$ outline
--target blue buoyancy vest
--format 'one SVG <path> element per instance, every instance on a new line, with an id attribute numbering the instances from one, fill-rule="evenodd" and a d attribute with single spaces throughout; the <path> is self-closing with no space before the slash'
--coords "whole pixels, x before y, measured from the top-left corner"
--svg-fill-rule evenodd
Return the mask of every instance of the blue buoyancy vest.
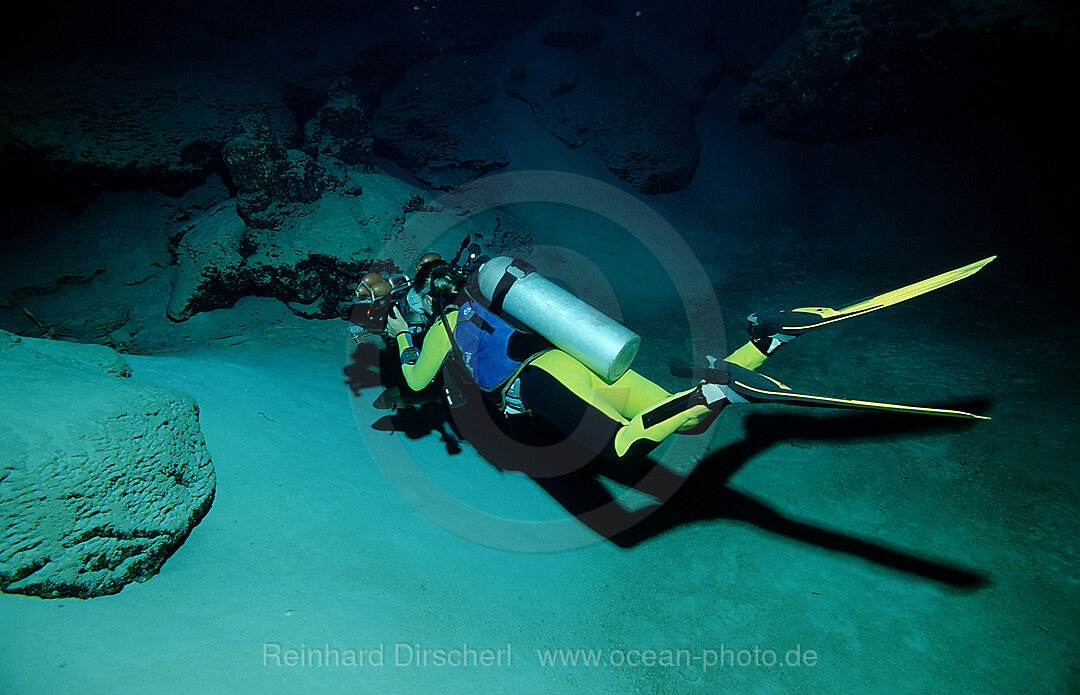
<path id="1" fill-rule="evenodd" d="M 477 302 L 470 300 L 460 306 L 454 331 L 454 338 L 460 350 L 462 360 L 477 386 L 484 391 L 492 391 L 506 382 L 523 364 L 509 356 L 509 342 L 516 329 Z"/>

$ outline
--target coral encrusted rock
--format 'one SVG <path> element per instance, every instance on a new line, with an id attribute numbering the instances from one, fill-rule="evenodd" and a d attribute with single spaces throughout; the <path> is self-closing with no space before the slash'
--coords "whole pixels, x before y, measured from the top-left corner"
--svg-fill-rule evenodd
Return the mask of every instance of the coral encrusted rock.
<path id="1" fill-rule="evenodd" d="M 176 248 L 177 270 L 166 315 L 174 321 L 184 321 L 199 312 L 231 306 L 241 297 L 250 295 L 272 297 L 287 303 L 294 312 L 305 317 L 340 318 L 360 276 L 380 256 L 382 247 L 403 229 L 407 214 L 426 203 L 419 190 L 387 175 L 378 173 L 359 173 L 352 176 L 353 194 L 327 192 L 314 203 L 293 207 L 273 229 L 257 229 L 244 224 L 231 200 L 224 202 L 195 219 L 183 233 Z"/>
<path id="2" fill-rule="evenodd" d="M 196 403 L 186 394 L 131 379 L 127 363 L 108 347 L 19 337 L 0 330 L 0 387 L 5 395 L 0 424 L 0 588 L 5 592 L 50 597 L 92 597 L 116 593 L 131 581 L 144 581 L 154 575 L 211 507 L 215 487 L 215 473 L 200 430 Z"/>

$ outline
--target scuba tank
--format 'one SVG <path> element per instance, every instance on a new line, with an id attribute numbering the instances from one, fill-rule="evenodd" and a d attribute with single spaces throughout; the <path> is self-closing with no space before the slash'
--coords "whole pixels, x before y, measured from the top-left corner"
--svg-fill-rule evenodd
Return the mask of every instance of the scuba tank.
<path id="1" fill-rule="evenodd" d="M 570 355 L 611 384 L 625 373 L 636 356 L 641 340 L 640 336 L 536 272 L 532 266 L 522 260 L 501 256 L 486 261 L 479 269 L 477 275 L 480 292 L 496 314 L 501 310 Z"/>

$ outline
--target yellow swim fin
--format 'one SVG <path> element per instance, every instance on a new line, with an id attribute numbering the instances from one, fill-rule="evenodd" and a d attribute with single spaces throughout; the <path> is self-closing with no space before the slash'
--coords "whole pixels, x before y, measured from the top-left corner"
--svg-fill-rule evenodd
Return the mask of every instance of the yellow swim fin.
<path id="1" fill-rule="evenodd" d="M 962 267 L 883 294 L 864 299 L 839 309 L 823 307 L 806 307 L 780 311 L 765 315 L 751 314 L 749 329 L 752 340 L 764 342 L 772 338 L 771 345 L 761 345 L 767 355 L 780 345 L 810 329 L 830 324 L 885 308 L 940 288 L 973 275 L 994 260 L 997 256 L 992 256 Z"/>
<path id="2" fill-rule="evenodd" d="M 915 406 L 798 393 L 770 377 L 730 363 L 726 363 L 727 378 L 726 383 L 711 385 L 718 397 L 716 404 L 709 403 L 710 407 L 748 403 L 774 403 L 804 406 L 881 410 L 905 413 L 989 420 L 989 417 L 958 410 Z"/>

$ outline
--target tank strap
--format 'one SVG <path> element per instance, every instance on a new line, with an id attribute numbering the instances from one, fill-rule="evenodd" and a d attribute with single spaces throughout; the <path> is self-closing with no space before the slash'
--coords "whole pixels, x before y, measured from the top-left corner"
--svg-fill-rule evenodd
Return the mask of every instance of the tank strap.
<path id="1" fill-rule="evenodd" d="M 494 313 L 499 314 L 502 312 L 502 305 L 506 295 L 514 283 L 531 273 L 536 272 L 536 268 L 524 260 L 518 259 L 514 259 L 507 267 L 502 276 L 497 283 L 489 306 Z"/>

